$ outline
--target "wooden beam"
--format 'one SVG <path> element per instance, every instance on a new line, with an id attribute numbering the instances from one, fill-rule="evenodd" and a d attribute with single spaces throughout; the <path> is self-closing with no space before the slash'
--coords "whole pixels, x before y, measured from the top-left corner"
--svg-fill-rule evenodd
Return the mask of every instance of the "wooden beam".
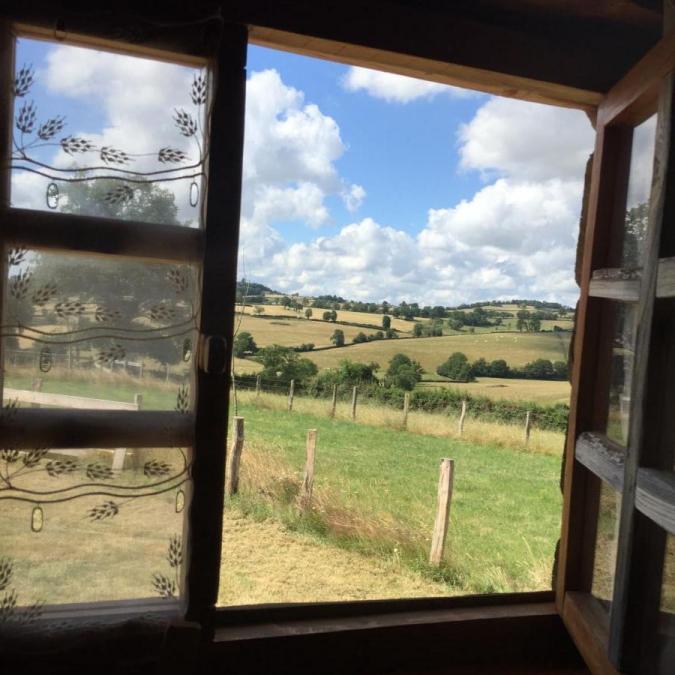
<path id="1" fill-rule="evenodd" d="M 107 255 L 116 255 L 158 261 L 181 263 L 201 262 L 204 245 L 204 234 L 201 230 L 173 225 L 165 225 L 24 209 L 11 208 L 2 213 L 2 226 L 0 230 L 0 242 L 8 246 L 23 246 L 27 248 Z"/>
<path id="2" fill-rule="evenodd" d="M 602 92 L 557 84 L 537 81 L 511 74 L 489 70 L 380 49 L 371 47 L 315 37 L 259 26 L 250 26 L 250 43 L 257 45 L 303 55 L 425 80 L 447 85 L 479 91 L 495 95 L 592 111 L 602 101 Z"/>
<path id="3" fill-rule="evenodd" d="M 675 475 L 671 472 L 652 469 L 640 469 L 638 473 L 636 496 L 636 508 L 670 534 L 675 534 Z"/>
<path id="4" fill-rule="evenodd" d="M 148 58 L 201 68 L 206 63 L 211 52 L 211 40 L 217 33 L 220 17 L 216 12 L 204 13 L 199 3 L 194 3 L 194 7 L 181 3 L 172 7 L 170 2 L 163 3 L 160 12 L 155 5 L 148 9 L 137 4 L 131 12 L 125 12 L 123 4 L 114 11 L 99 12 L 95 11 L 84 12 L 77 7 L 77 3 L 54 3 L 31 0 L 31 2 L 3 4 L 0 14 L 13 23 L 13 33 L 19 36 L 45 40 L 125 54 L 142 58 Z"/>
<path id="5" fill-rule="evenodd" d="M 24 448 L 76 448 L 188 447 L 192 445 L 194 430 L 193 416 L 170 411 L 77 410 L 73 409 L 46 409 L 20 408 L 9 411 L 5 408 L 0 416 L 0 436 L 7 447 Z"/>
<path id="6" fill-rule="evenodd" d="M 589 286 L 589 296 L 596 297 L 626 302 L 637 302 L 639 298 L 640 288 L 640 276 L 639 271 L 635 270 L 615 269 L 604 269 L 594 270 Z"/>
<path id="7" fill-rule="evenodd" d="M 598 124 L 606 125 L 618 123 L 636 125 L 645 120 L 653 111 L 656 106 L 662 79 L 675 69 L 675 30 L 671 30 L 636 64 L 628 72 L 609 92 L 598 109 Z"/>
<path id="8" fill-rule="evenodd" d="M 575 451 L 575 459 L 604 481 L 621 493 L 623 489 L 625 450 L 605 436 L 597 433 L 585 432 L 580 435 L 577 441 Z"/>

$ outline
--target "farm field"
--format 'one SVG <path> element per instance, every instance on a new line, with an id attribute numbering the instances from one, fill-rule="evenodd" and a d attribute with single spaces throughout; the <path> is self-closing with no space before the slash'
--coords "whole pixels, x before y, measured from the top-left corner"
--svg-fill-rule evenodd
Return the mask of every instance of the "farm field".
<path id="1" fill-rule="evenodd" d="M 238 414 L 245 418 L 245 441 L 241 463 L 240 493 L 230 503 L 250 520 L 279 522 L 289 530 L 423 575 L 444 582 L 447 594 L 519 591 L 549 588 L 552 562 L 560 521 L 559 457 L 446 438 L 436 438 L 399 430 L 360 424 L 297 411 L 291 413 L 263 404 L 257 405 L 253 397 L 240 401 Z M 444 456 L 455 459 L 454 489 L 445 559 L 440 569 L 428 567 L 427 559 L 435 512 L 439 462 Z M 306 429 L 318 429 L 313 506 L 310 515 L 299 515 L 294 505 L 304 466 Z M 276 602 L 289 597 L 276 595 L 277 584 L 270 585 L 267 597 L 257 597 L 260 602 Z M 361 598 L 379 597 L 362 588 Z M 316 588 L 317 597 L 326 598 L 321 588 Z M 266 578 L 260 576 L 257 582 L 263 587 Z M 309 557 L 304 569 L 313 568 Z"/>
<path id="2" fill-rule="evenodd" d="M 259 348 L 276 344 L 289 347 L 299 345 L 303 343 L 313 343 L 318 347 L 331 346 L 330 339 L 335 330 L 340 328 L 344 333 L 346 342 L 350 342 L 359 332 L 375 332 L 354 326 L 338 325 L 328 322 L 294 318 L 285 319 L 256 317 L 240 314 L 241 322 L 237 320 L 238 332 L 250 332 Z"/>
<path id="3" fill-rule="evenodd" d="M 436 367 L 455 351 L 464 352 L 470 361 L 483 357 L 489 361 L 496 359 L 505 359 L 510 366 L 521 366 L 538 358 L 566 361 L 570 334 L 566 333 L 486 333 L 428 338 L 417 338 L 379 341 L 305 354 L 321 368 L 336 367 L 343 358 L 365 363 L 374 361 L 385 367 L 389 360 L 397 353 L 403 353 L 420 362 L 423 368 L 430 373 L 435 373 Z"/>
<path id="4" fill-rule="evenodd" d="M 439 387 L 457 389 L 474 396 L 483 396 L 493 399 L 521 401 L 530 401 L 542 404 L 569 403 L 571 387 L 568 381 L 553 381 L 478 377 L 476 381 L 471 383 L 423 381 L 418 384 L 418 388 L 428 388 Z"/>
<path id="5" fill-rule="evenodd" d="M 355 312 L 343 310 L 336 310 L 337 314 L 337 321 L 342 321 L 352 323 L 368 324 L 374 326 L 381 326 L 382 320 L 382 314 L 362 312 Z M 280 305 L 268 305 L 263 304 L 257 305 L 263 309 L 265 314 L 273 316 L 304 317 L 304 308 L 301 312 L 285 308 Z M 395 330 L 408 333 L 412 333 L 414 322 L 391 317 L 391 327 Z M 321 308 L 311 307 L 313 314 L 311 321 L 315 321 L 321 324 L 321 316 L 325 310 Z M 244 307 L 244 314 L 253 314 L 253 306 L 249 305 Z M 241 305 L 237 305 L 237 311 L 241 312 Z M 426 321 L 426 319 L 417 319 L 421 321 Z M 345 328 L 338 325 L 339 328 Z"/>

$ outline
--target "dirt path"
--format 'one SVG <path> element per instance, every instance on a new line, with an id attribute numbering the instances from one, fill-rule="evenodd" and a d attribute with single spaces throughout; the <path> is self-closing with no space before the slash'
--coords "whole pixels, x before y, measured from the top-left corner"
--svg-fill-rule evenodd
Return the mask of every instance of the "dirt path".
<path id="1" fill-rule="evenodd" d="M 355 600 L 402 597 L 428 597 L 448 594 L 445 586 L 431 582 L 408 570 L 403 569 L 394 562 L 380 561 L 316 541 L 308 536 L 287 531 L 280 524 L 270 521 L 257 522 L 236 512 L 226 512 L 223 531 L 223 555 L 219 605 L 234 605 L 277 602 L 291 602 Z"/>

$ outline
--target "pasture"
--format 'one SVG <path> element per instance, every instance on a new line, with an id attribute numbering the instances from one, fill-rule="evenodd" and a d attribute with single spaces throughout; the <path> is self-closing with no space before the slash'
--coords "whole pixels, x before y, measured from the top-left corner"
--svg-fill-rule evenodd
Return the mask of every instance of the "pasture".
<path id="1" fill-rule="evenodd" d="M 535 402 L 541 404 L 569 403 L 571 387 L 568 381 L 555 381 L 478 377 L 475 382 L 468 383 L 450 382 L 422 381 L 417 388 L 447 387 L 464 391 L 473 396 L 484 396 L 492 399 Z"/>
<path id="2" fill-rule="evenodd" d="M 343 330 L 347 344 L 360 332 L 375 332 L 370 330 L 353 326 L 337 325 L 330 322 L 308 320 L 304 318 L 268 318 L 237 314 L 237 320 L 238 332 L 250 332 L 259 348 L 276 344 L 288 347 L 295 346 L 305 343 L 314 343 L 318 348 L 332 345 L 330 338 L 336 329 Z"/>
<path id="3" fill-rule="evenodd" d="M 383 314 L 360 312 L 355 312 L 343 310 L 336 310 L 337 314 L 337 321 L 359 324 L 365 324 L 374 326 L 372 330 L 376 330 L 375 326 L 381 327 Z M 304 310 L 296 310 L 284 308 L 280 305 L 273 305 L 262 304 L 254 306 L 246 305 L 243 312 L 248 315 L 254 314 L 253 310 L 255 306 L 262 308 L 264 311 L 263 315 L 276 316 L 301 317 L 304 318 Z M 411 334 L 414 326 L 414 322 L 391 317 L 391 327 L 395 330 Z M 311 321 L 322 322 L 322 315 L 325 310 L 317 307 L 311 307 L 313 313 Z M 237 312 L 241 312 L 242 306 L 237 304 Z M 369 329 L 359 329 L 367 332 Z M 344 328 L 344 326 L 336 326 L 340 328 Z M 418 319 L 422 321 L 427 321 L 424 319 Z"/>
<path id="4" fill-rule="evenodd" d="M 425 436 L 408 431 L 362 424 L 294 410 L 291 414 L 269 402 L 267 395 L 258 401 L 250 394 L 241 400 L 238 413 L 245 418 L 245 443 L 242 455 L 240 493 L 228 504 L 253 520 L 281 522 L 286 528 L 331 546 L 335 545 L 390 564 L 421 573 L 425 577 L 444 582 L 447 594 L 483 593 L 549 589 L 553 555 L 559 531 L 561 497 L 558 487 L 560 458 L 537 452 L 512 449 L 490 443 Z M 445 558 L 440 568 L 431 568 L 427 562 L 431 532 L 434 521 L 439 464 L 442 457 L 455 458 L 455 480 Z M 301 515 L 295 507 L 305 461 L 305 435 L 308 428 L 318 429 L 313 505 L 310 513 Z M 258 601 L 281 602 L 273 584 Z M 373 598 L 368 588 L 361 588 L 359 598 Z M 305 560 L 301 570 L 312 570 L 312 556 Z M 321 586 L 316 588 L 317 598 L 327 599 Z M 262 586 L 267 582 L 262 576 L 253 580 Z"/>
<path id="5" fill-rule="evenodd" d="M 497 359 L 505 359 L 510 366 L 522 366 L 538 358 L 543 358 L 555 361 L 566 361 L 570 337 L 570 333 L 476 333 L 471 334 L 430 338 L 418 338 L 376 341 L 341 348 L 306 354 L 320 369 L 335 367 L 344 359 L 365 363 L 374 361 L 385 367 L 389 360 L 397 353 L 403 353 L 418 361 L 427 372 L 435 374 L 436 367 L 444 361 L 454 352 L 463 352 L 472 361 L 482 357 L 489 361 Z"/>

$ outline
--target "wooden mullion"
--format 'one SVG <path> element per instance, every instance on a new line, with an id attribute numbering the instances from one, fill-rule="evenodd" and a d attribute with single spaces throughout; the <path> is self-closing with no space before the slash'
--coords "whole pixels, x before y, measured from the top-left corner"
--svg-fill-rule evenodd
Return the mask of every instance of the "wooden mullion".
<path id="1" fill-rule="evenodd" d="M 189 514 L 187 574 L 187 619 L 209 624 L 212 619 L 218 592 L 224 499 L 225 455 L 234 314 L 236 298 L 237 256 L 241 194 L 245 107 L 247 33 L 245 26 L 225 24 L 215 66 L 217 80 L 212 102 L 205 230 L 206 241 L 203 274 L 203 290 L 200 323 L 203 346 L 210 345 L 207 364 L 203 362 L 197 376 L 197 388 L 193 476 L 193 493 Z"/>
<path id="2" fill-rule="evenodd" d="M 62 448 L 174 447 L 188 447 L 192 445 L 194 432 L 194 419 L 192 415 L 169 411 L 148 411 L 49 409 L 18 408 L 6 415 L 0 425 L 0 437 L 6 446 L 26 449 L 44 447 L 53 449 Z"/>
<path id="3" fill-rule="evenodd" d="M 645 246 L 640 299 L 638 310 L 635 361 L 631 398 L 629 439 L 626 460 L 619 535 L 616 572 L 611 616 L 609 649 L 610 657 L 619 670 L 628 669 L 637 672 L 639 661 L 639 646 L 644 616 L 643 607 L 648 604 L 645 584 L 649 584 L 646 574 L 655 562 L 644 557 L 645 549 L 652 538 L 648 532 L 651 528 L 635 509 L 637 478 L 642 450 L 649 432 L 650 412 L 646 407 L 649 396 L 648 377 L 649 358 L 658 269 L 658 262 L 663 215 L 666 202 L 675 199 L 675 161 L 671 161 L 671 131 L 673 119 L 673 74 L 663 80 L 659 103 L 653 178 L 649 212 L 649 224 Z"/>
<path id="4" fill-rule="evenodd" d="M 0 170 L 0 219 L 9 206 L 11 189 L 11 174 L 8 168 L 12 145 L 13 117 L 14 98 L 13 96 L 15 45 L 9 22 L 0 20 L 0 95 L 4 100 L 4 104 L 0 106 L 0 167 L 6 167 Z M 7 260 L 7 250 L 2 240 L 0 240 L 0 324 L 2 323 L 3 309 L 6 298 Z M 2 400 L 4 383 L 4 340 L 0 338 L 0 404 Z M 0 221 L 0 230 L 4 224 Z"/>
<path id="5" fill-rule="evenodd" d="M 623 485 L 625 464 L 624 459 L 626 450 L 603 435 L 590 432 L 585 432 L 579 436 L 575 450 L 576 459 L 601 479 L 612 486 L 616 490 L 620 492 L 623 490 Z"/>
<path id="6" fill-rule="evenodd" d="M 0 241 L 8 246 L 21 246 L 34 249 L 121 256 L 176 263 L 200 263 L 203 257 L 204 235 L 202 230 L 174 225 L 167 225 L 34 210 L 10 208 L 2 212 L 2 226 L 0 230 Z"/>

